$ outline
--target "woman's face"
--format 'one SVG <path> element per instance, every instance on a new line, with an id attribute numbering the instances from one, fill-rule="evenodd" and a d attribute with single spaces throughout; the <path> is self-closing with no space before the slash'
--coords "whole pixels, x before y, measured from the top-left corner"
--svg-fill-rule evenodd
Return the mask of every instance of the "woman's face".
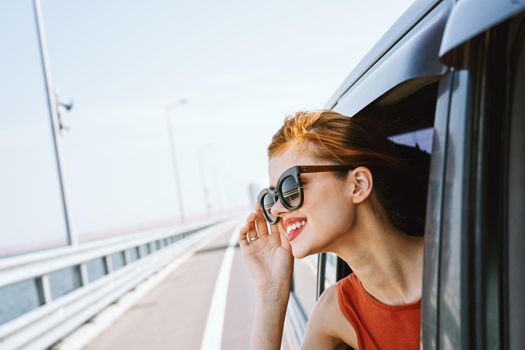
<path id="1" fill-rule="evenodd" d="M 338 243 L 354 226 L 355 206 L 352 202 L 351 197 L 353 186 L 350 182 L 346 181 L 346 177 L 337 177 L 334 172 L 322 172 L 320 173 L 304 173 L 300 175 L 304 197 L 303 205 L 297 210 L 289 211 L 278 201 L 272 209 L 274 215 L 280 217 L 278 224 L 279 228 L 290 240 L 293 255 L 298 259 L 312 254 L 334 250 Z M 292 145 L 284 152 L 269 159 L 269 176 L 271 186 L 275 186 L 281 174 L 292 166 L 301 165 L 330 165 L 335 163 L 313 158 L 296 145 Z M 300 227 L 290 230 L 293 224 Z"/>

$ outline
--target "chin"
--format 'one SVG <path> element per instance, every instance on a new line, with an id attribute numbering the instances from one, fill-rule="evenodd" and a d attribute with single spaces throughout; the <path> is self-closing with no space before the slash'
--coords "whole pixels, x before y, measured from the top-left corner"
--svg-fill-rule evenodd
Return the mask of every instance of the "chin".
<path id="1" fill-rule="evenodd" d="M 292 250 L 292 256 L 293 254 L 294 258 L 301 259 L 307 256 L 312 255 L 317 253 L 311 251 L 305 247 L 301 246 L 301 244 L 293 244 L 292 242 L 291 246 Z"/>

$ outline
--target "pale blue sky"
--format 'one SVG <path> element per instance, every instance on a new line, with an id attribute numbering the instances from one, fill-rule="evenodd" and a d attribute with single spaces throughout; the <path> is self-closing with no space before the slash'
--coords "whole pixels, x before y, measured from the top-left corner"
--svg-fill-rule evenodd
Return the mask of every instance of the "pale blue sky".
<path id="1" fill-rule="evenodd" d="M 71 98 L 76 106 L 64 118 L 70 130 L 63 138 L 65 172 L 71 200 L 71 209 L 77 233 L 116 229 L 151 222 L 175 219 L 178 211 L 166 126 L 165 106 L 186 97 L 189 102 L 173 110 L 174 134 L 187 214 L 200 214 L 205 210 L 197 150 L 212 144 L 201 153 L 213 209 L 248 206 L 247 185 L 253 181 L 266 186 L 266 146 L 286 115 L 296 110 L 322 108 L 331 95 L 369 49 L 412 2 L 408 0 L 378 1 L 346 1 L 338 0 L 316 1 L 159 1 L 100 0 L 84 1 L 42 0 L 53 82 L 65 100 Z"/>

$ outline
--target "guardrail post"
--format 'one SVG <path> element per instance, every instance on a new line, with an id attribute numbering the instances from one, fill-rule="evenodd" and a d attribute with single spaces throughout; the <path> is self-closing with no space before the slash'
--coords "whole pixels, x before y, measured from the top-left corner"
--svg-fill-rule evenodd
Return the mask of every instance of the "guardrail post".
<path id="1" fill-rule="evenodd" d="M 146 255 L 144 251 L 144 246 L 142 245 L 140 245 L 136 248 L 138 249 L 138 254 L 140 260 L 142 258 Z"/>
<path id="2" fill-rule="evenodd" d="M 131 263 L 131 258 L 130 254 L 129 249 L 127 249 L 123 251 L 124 260 L 124 264 L 125 266 L 129 265 L 130 261 Z"/>
<path id="3" fill-rule="evenodd" d="M 81 281 L 82 286 L 86 286 L 89 282 L 87 267 L 85 263 L 80 263 L 79 266 Z"/>
<path id="4" fill-rule="evenodd" d="M 111 259 L 111 255 L 108 255 L 104 256 L 104 261 L 106 269 L 106 271 L 108 275 L 113 271 L 113 267 Z"/>
<path id="5" fill-rule="evenodd" d="M 45 304 L 49 304 L 52 300 L 51 288 L 50 285 L 49 277 L 48 275 L 44 275 L 40 277 L 40 285 L 42 302 Z"/>

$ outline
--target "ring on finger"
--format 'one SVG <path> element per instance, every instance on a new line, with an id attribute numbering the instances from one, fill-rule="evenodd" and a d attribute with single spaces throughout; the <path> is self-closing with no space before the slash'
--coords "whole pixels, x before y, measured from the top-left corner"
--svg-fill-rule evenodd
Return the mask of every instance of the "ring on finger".
<path id="1" fill-rule="evenodd" d="M 249 242 L 251 242 L 258 239 L 259 237 L 257 235 L 253 236 L 249 236 L 248 234 L 247 238 Z"/>

